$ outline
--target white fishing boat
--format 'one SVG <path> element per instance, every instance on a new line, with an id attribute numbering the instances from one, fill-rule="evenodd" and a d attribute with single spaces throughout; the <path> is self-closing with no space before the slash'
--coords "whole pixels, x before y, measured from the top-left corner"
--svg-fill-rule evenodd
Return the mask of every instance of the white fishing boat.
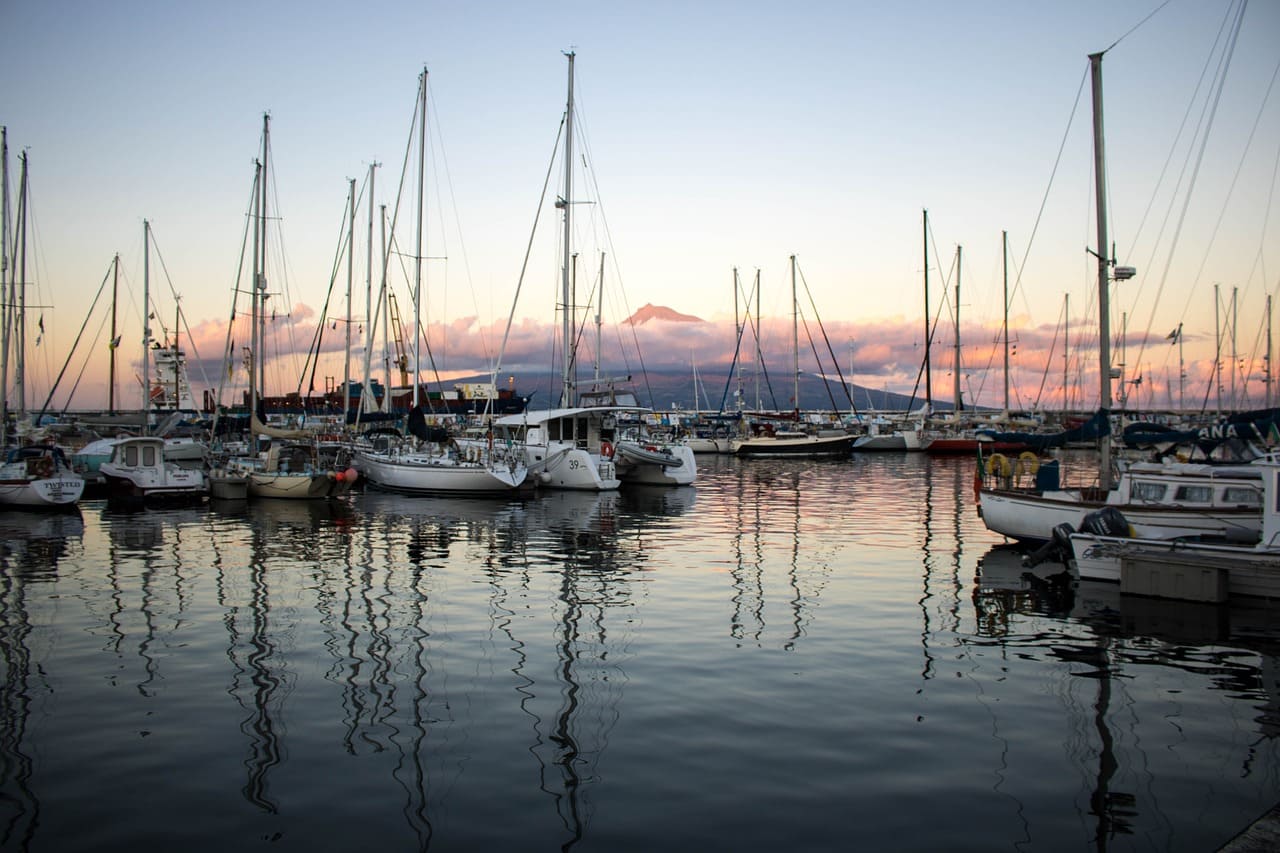
<path id="1" fill-rule="evenodd" d="M 1061 485 L 1056 468 L 1035 476 L 1039 463 L 1034 454 L 1023 453 L 1013 461 L 997 453 L 980 462 L 975 489 L 980 516 L 988 530 L 1018 540 L 1048 542 L 1060 524 L 1077 528 L 1086 514 L 1109 506 L 1119 510 L 1142 537 L 1169 539 L 1189 535 L 1260 534 L 1262 523 L 1260 473 L 1246 469 L 1190 469 L 1174 464 L 1135 465 L 1114 478 L 1109 413 L 1111 399 L 1109 287 L 1111 280 L 1123 281 L 1135 275 L 1132 267 L 1115 266 L 1108 235 L 1105 181 L 1099 177 L 1096 182 L 1099 331 L 1100 422 L 1104 431 L 1099 440 L 1098 485 L 1075 488 Z M 1089 56 L 1093 85 L 1095 176 L 1106 176 L 1101 114 L 1102 94 L 1101 53 Z M 1031 475 L 1029 482 L 1019 475 Z"/>
<path id="2" fill-rule="evenodd" d="M 1247 536 L 1245 542 L 1234 536 L 1183 536 L 1167 538 L 1138 535 L 1134 525 L 1132 535 L 1108 535 L 1079 530 L 1069 533 L 1071 555 L 1080 579 L 1120 582 L 1144 593 L 1215 598 L 1223 594 L 1280 597 L 1280 488 L 1280 460 L 1273 458 L 1255 465 L 1260 469 L 1263 488 L 1261 537 L 1255 541 Z M 1130 519 L 1122 513 L 1118 521 L 1122 527 Z"/>
<path id="3" fill-rule="evenodd" d="M 141 506 L 166 506 L 199 504 L 208 496 L 208 483 L 203 470 L 182 467 L 164 458 L 164 440 L 154 436 L 136 436 L 118 439 L 113 446 L 111 458 L 99 466 L 99 473 L 104 479 L 109 500 L 125 504 Z"/>

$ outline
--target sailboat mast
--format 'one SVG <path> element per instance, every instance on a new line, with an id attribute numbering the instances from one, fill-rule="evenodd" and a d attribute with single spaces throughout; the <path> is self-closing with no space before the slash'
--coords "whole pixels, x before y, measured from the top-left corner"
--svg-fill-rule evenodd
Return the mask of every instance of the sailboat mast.
<path id="1" fill-rule="evenodd" d="M 352 300 L 354 265 L 354 226 L 356 191 L 356 179 L 352 178 L 349 183 L 348 236 L 347 242 L 348 262 L 348 271 L 346 297 L 346 319 L 343 380 L 342 387 L 343 413 L 343 423 L 345 427 L 349 413 L 350 365 L 352 337 Z"/>
<path id="2" fill-rule="evenodd" d="M 1069 293 L 1064 294 L 1064 346 L 1063 359 L 1064 363 L 1063 382 L 1063 405 L 1062 409 L 1064 414 L 1067 412 L 1069 403 Z"/>
<path id="3" fill-rule="evenodd" d="M 1264 366 L 1265 408 L 1271 408 L 1272 402 L 1272 374 L 1271 370 L 1272 360 L 1272 298 L 1269 293 L 1266 298 L 1266 349 L 1264 357 Z"/>
<path id="4" fill-rule="evenodd" d="M 955 321 L 954 366 L 954 394 L 953 403 L 954 413 L 958 414 L 963 409 L 961 379 L 960 309 L 962 247 L 957 246 L 956 255 L 956 279 L 954 317 Z"/>
<path id="5" fill-rule="evenodd" d="M 800 406 L 799 379 L 800 374 L 799 365 L 798 332 L 798 303 L 796 281 L 796 258 L 794 254 L 790 256 L 791 279 L 793 304 L 793 393 L 794 409 L 797 422 L 799 421 Z"/>
<path id="6" fill-rule="evenodd" d="M 11 316 L 11 277 L 9 247 L 10 215 L 9 202 L 9 167 L 7 137 L 7 127 L 0 127 L 0 191 L 4 195 L 0 202 L 0 447 L 7 445 L 9 357 Z"/>
<path id="7" fill-rule="evenodd" d="M 115 414 L 116 366 L 116 354 L 118 337 L 117 322 L 118 279 L 119 257 L 118 252 L 113 259 L 113 289 L 111 313 L 111 332 L 109 352 L 109 364 L 108 409 L 111 414 Z"/>
<path id="8" fill-rule="evenodd" d="M 1003 326 L 1004 392 L 1003 405 L 1006 419 L 1010 412 L 1009 397 L 1010 388 L 1009 375 L 1008 301 L 1007 231 L 1002 231 L 1002 259 L 1003 281 Z"/>
<path id="9" fill-rule="evenodd" d="M 736 346 L 740 348 L 743 331 L 743 326 L 740 318 L 739 299 L 739 279 L 737 267 L 733 267 L 733 284 L 735 319 L 735 326 Z M 740 359 L 735 359 L 736 387 L 736 393 L 737 408 L 742 409 L 742 384 Z"/>
<path id="10" fill-rule="evenodd" d="M 258 283 L 260 308 L 257 316 L 258 322 L 258 346 L 255 366 L 258 371 L 258 393 L 265 397 L 265 315 L 267 292 L 267 236 L 268 196 L 269 115 L 264 113 L 263 132 L 263 143 L 259 191 L 260 195 L 260 209 L 259 226 L 261 233 Z"/>
<path id="11" fill-rule="evenodd" d="M 923 215 L 924 301 L 924 363 L 925 385 L 926 413 L 932 412 L 932 391 L 930 353 L 931 347 L 931 337 L 929 299 L 929 263 L 928 240 L 928 216 L 926 208 Z"/>
<path id="12" fill-rule="evenodd" d="M 426 163 L 425 158 L 425 144 L 428 70 L 424 68 L 420 78 L 419 127 L 419 162 L 417 196 L 418 209 L 415 256 L 414 317 L 414 341 L 412 350 L 414 362 L 412 401 L 411 405 L 415 408 L 419 405 L 419 373 L 421 330 L 421 282 L 422 276 L 424 197 Z"/>
<path id="13" fill-rule="evenodd" d="M 26 415 L 25 394 L 25 317 L 27 221 L 29 204 L 28 195 L 28 155 L 24 151 L 21 157 L 18 220 L 18 276 L 14 284 L 16 341 L 15 356 L 15 379 L 14 386 L 18 417 L 22 418 Z"/>
<path id="14" fill-rule="evenodd" d="M 142 431 L 144 435 L 148 434 L 150 422 L 150 395 L 149 372 L 151 332 L 150 323 L 149 274 L 149 221 L 144 219 L 144 267 L 143 290 L 143 325 L 142 358 L 143 377 L 142 388 Z"/>
<path id="15" fill-rule="evenodd" d="M 603 299 L 605 264 L 605 253 L 601 252 L 598 292 L 598 306 L 595 316 L 595 329 L 596 333 L 594 371 L 594 381 L 598 384 L 600 380 L 602 327 Z"/>
<path id="16" fill-rule="evenodd" d="M 371 412 L 377 408 L 377 402 L 373 397 L 371 380 L 372 358 L 376 327 L 373 300 L 372 282 L 374 262 L 373 243 L 375 216 L 374 187 L 377 163 L 371 163 L 369 169 L 368 191 L 369 195 L 368 207 L 367 257 L 365 331 L 364 336 L 364 356 L 360 413 Z"/>
<path id="17" fill-rule="evenodd" d="M 573 331 L 570 296 L 571 278 L 571 222 L 573 121 L 574 109 L 573 89 L 574 77 L 573 73 L 575 53 L 571 51 L 565 54 L 568 59 L 568 79 L 565 121 L 564 190 L 558 206 L 563 208 L 562 327 L 562 343 L 563 349 L 561 406 L 570 406 L 574 396 L 572 371 Z"/>
<path id="18" fill-rule="evenodd" d="M 754 287 L 756 299 L 755 328 L 756 360 L 755 393 L 755 408 L 757 412 L 761 409 L 760 380 L 763 367 L 762 349 L 760 337 L 760 303 L 761 299 L 760 270 L 757 268 Z"/>
<path id="19" fill-rule="evenodd" d="M 1100 440 L 1100 457 L 1099 486 L 1108 490 L 1112 484 L 1111 465 L 1112 446 L 1110 433 L 1111 389 L 1109 306 L 1109 288 L 1111 260 L 1107 257 L 1109 243 L 1107 221 L 1105 158 L 1104 141 L 1102 72 L 1101 64 L 1103 52 L 1089 55 L 1091 71 L 1095 166 L 1095 192 L 1096 196 L 1099 324 L 1099 348 L 1100 406 L 1104 427 Z"/>
<path id="20" fill-rule="evenodd" d="M 251 300 L 249 382 L 247 401 L 251 427 L 257 414 L 258 363 L 261 359 L 260 347 L 259 318 L 260 266 L 261 256 L 260 247 L 261 235 L 260 222 L 262 214 L 261 205 L 261 195 L 258 190 L 263 180 L 263 166 L 261 160 L 255 160 L 255 176 L 253 204 L 253 250 Z M 251 430 L 250 445 L 256 451 L 256 430 Z"/>

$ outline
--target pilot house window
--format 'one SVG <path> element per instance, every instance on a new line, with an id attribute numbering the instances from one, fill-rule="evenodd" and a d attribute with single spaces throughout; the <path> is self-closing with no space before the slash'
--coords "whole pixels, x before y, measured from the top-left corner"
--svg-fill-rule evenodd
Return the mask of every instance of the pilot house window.
<path id="1" fill-rule="evenodd" d="M 1164 500 L 1167 488 L 1165 484 L 1150 482 L 1135 481 L 1132 485 L 1131 490 L 1132 500 L 1139 501 L 1159 502 Z"/>

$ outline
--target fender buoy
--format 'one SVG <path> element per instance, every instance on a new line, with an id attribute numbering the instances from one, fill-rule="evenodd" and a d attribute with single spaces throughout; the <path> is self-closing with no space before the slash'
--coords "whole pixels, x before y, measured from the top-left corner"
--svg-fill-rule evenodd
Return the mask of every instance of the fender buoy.
<path id="1" fill-rule="evenodd" d="M 615 451 L 613 445 L 607 441 L 602 441 L 600 445 L 600 454 L 602 458 L 609 459 L 613 459 Z"/>
<path id="2" fill-rule="evenodd" d="M 1018 456 L 1018 473 L 1025 473 L 1033 475 L 1037 473 L 1040 463 L 1038 456 L 1034 453 L 1030 451 L 1024 451 Z"/>
<path id="3" fill-rule="evenodd" d="M 1012 467 L 1008 458 L 1002 454 L 998 453 L 994 453 L 986 460 L 986 472 L 990 475 L 1004 477 L 1010 476 L 1012 472 Z"/>

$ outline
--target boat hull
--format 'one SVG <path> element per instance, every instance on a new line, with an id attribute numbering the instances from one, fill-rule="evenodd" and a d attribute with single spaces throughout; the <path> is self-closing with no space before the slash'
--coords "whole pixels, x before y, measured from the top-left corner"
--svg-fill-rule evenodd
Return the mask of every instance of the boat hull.
<path id="1" fill-rule="evenodd" d="M 511 463 L 483 464 L 454 459 L 450 457 L 413 453 L 378 453 L 361 451 L 356 457 L 358 470 L 373 487 L 408 494 L 441 495 L 469 495 L 478 496 L 511 495 L 522 489 L 526 481 L 527 467 Z"/>
<path id="2" fill-rule="evenodd" d="M 848 457 L 852 452 L 854 437 L 850 435 L 829 437 L 807 436 L 794 438 L 780 437 L 757 437 L 739 440 L 733 444 L 733 454 L 740 456 L 773 457 L 779 456 L 794 457 Z"/>
<path id="3" fill-rule="evenodd" d="M 1073 533 L 1071 541 L 1076 568 L 1080 579 L 1122 582 L 1125 565 L 1158 564 L 1166 568 L 1181 568 L 1196 574 L 1206 569 L 1227 572 L 1227 594 L 1272 598 L 1280 597 L 1280 551 L 1185 541 L 1163 541 Z"/>
<path id="4" fill-rule="evenodd" d="M 35 510 L 68 510 L 75 507 L 83 494 L 85 483 L 84 479 L 70 473 L 47 478 L 31 479 L 19 478 L 0 481 L 0 507 L 7 508 Z"/>
<path id="5" fill-rule="evenodd" d="M 989 530 L 1013 539 L 1029 542 L 1045 542 L 1051 538 L 1053 529 L 1062 524 L 1070 524 L 1073 530 L 1078 529 L 1087 513 L 1109 507 L 1119 510 L 1138 537 L 1165 540 L 1183 536 L 1258 537 L 1262 529 L 1262 515 L 1257 507 L 1200 507 L 1120 503 L 1084 499 L 1079 492 L 1070 490 L 1036 493 L 984 488 L 979 491 L 979 509 L 983 522 Z"/>
<path id="6" fill-rule="evenodd" d="M 294 499 L 326 499 L 341 496 L 350 490 L 354 480 L 344 473 L 336 472 L 312 473 L 279 473 L 253 472 L 247 476 L 247 487 L 248 495 L 255 498 Z"/>
<path id="7" fill-rule="evenodd" d="M 684 445 L 668 445 L 659 449 L 655 445 L 653 449 L 627 441 L 619 443 L 615 449 L 615 457 L 620 479 L 624 482 L 651 485 L 692 485 L 696 480 L 696 459 L 692 449 Z"/>

